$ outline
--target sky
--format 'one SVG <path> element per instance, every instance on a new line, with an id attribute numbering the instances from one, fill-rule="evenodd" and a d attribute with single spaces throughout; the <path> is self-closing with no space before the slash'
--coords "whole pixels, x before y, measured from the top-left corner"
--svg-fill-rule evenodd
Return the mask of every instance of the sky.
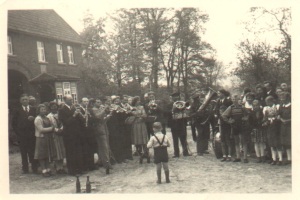
<path id="1" fill-rule="evenodd" d="M 210 20 L 205 24 L 206 32 L 203 36 L 203 40 L 211 44 L 213 48 L 217 50 L 216 58 L 224 64 L 227 68 L 226 72 L 230 72 L 233 68 L 237 67 L 237 61 L 236 56 L 238 52 L 236 46 L 240 41 L 245 39 L 245 28 L 242 22 L 249 20 L 249 11 L 250 7 L 262 6 L 270 8 L 277 7 L 289 6 L 288 1 L 273 1 L 271 5 L 266 1 L 244 1 L 240 0 L 240 1 L 229 0 L 225 1 L 217 0 L 204 1 L 200 0 L 166 0 L 162 1 L 156 0 L 149 1 L 139 0 L 86 0 L 82 1 L 68 0 L 54 0 L 50 1 L 42 0 L 28 0 L 24 1 L 20 0 L 8 0 L 3 4 L 6 9 L 54 9 L 73 29 L 79 33 L 83 30 L 83 22 L 82 20 L 87 11 L 93 15 L 95 19 L 106 16 L 119 8 L 146 7 L 173 7 L 177 8 L 184 7 L 198 7 L 209 15 Z M 274 33 L 267 33 L 266 38 L 274 40 Z M 229 79 L 227 83 L 231 82 Z"/>

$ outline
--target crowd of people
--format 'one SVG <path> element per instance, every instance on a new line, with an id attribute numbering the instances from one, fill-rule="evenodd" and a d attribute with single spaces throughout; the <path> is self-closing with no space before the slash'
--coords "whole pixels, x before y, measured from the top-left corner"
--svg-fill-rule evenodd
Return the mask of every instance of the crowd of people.
<path id="1" fill-rule="evenodd" d="M 291 96 L 287 84 L 283 83 L 275 91 L 270 82 L 266 82 L 262 85 L 257 85 L 254 91 L 246 87 L 242 95 L 232 94 L 222 88 L 216 92 L 209 88 L 204 88 L 193 93 L 190 100 L 185 101 L 180 93 L 176 92 L 170 95 L 170 99 L 167 103 L 157 99 L 154 92 L 149 92 L 144 95 L 142 103 L 140 96 L 132 97 L 127 95 L 96 98 L 82 98 L 81 103 L 73 102 L 72 96 L 64 95 L 64 102 L 59 104 L 54 101 L 37 105 L 30 105 L 31 97 L 24 93 L 20 98 L 21 106 L 13 113 L 12 126 L 18 137 L 22 160 L 22 173 L 29 173 L 29 163 L 31 163 L 32 172 L 37 173 L 40 167 L 43 176 L 47 177 L 52 175 L 50 168 L 51 161 L 55 163 L 56 174 L 65 174 L 76 175 L 103 167 L 107 170 L 112 169 L 114 164 L 129 162 L 135 156 L 139 156 L 139 163 L 142 164 L 145 158 L 148 163 L 152 162 L 148 149 L 154 146 L 154 162 L 157 166 L 158 183 L 161 183 L 161 167 L 164 167 L 167 182 L 169 182 L 168 155 L 166 148 L 171 145 L 166 135 L 166 126 L 171 128 L 174 151 L 173 159 L 180 157 L 179 140 L 182 147 L 182 156 L 192 156 L 187 141 L 187 124 L 191 125 L 193 139 L 196 143 L 198 157 L 208 153 L 208 145 L 212 132 L 220 132 L 221 136 L 223 158 L 220 161 L 248 162 L 247 156 L 253 145 L 257 158 L 257 162 L 265 162 L 269 159 L 271 165 L 291 164 Z M 286 152 L 287 158 L 283 164 L 283 152 Z M 94 163 L 94 154 L 98 154 L 98 161 Z M 64 166 L 64 158 L 66 162 L 66 170 Z M 231 158 L 235 153 L 235 159 Z"/>

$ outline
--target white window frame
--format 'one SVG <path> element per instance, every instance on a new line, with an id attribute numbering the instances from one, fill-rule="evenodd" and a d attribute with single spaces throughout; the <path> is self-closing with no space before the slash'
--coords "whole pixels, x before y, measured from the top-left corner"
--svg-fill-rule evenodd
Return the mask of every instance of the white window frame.
<path id="1" fill-rule="evenodd" d="M 75 64 L 74 59 L 74 55 L 72 46 L 67 46 L 68 53 L 69 63 L 70 64 Z"/>
<path id="2" fill-rule="evenodd" d="M 71 95 L 71 83 L 69 82 L 63 82 L 63 94 L 64 96 L 69 95 Z M 68 86 L 68 87 L 65 86 L 69 85 Z"/>
<path id="3" fill-rule="evenodd" d="M 64 63 L 63 54 L 63 49 L 62 44 L 56 44 L 57 57 L 58 63 Z"/>
<path id="4" fill-rule="evenodd" d="M 46 62 L 45 52 L 44 43 L 40 41 L 37 41 L 37 45 L 38 57 L 38 61 L 41 62 Z"/>
<path id="5" fill-rule="evenodd" d="M 13 49 L 11 36 L 8 36 L 8 53 L 9 55 L 13 55 Z"/>

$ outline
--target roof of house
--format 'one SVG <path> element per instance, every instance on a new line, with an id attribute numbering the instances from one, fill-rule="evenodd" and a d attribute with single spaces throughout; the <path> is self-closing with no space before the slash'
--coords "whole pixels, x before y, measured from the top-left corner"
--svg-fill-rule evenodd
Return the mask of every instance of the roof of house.
<path id="1" fill-rule="evenodd" d="M 39 74 L 39 75 L 35 77 L 28 81 L 31 83 L 37 83 L 46 82 L 63 81 L 77 81 L 81 78 L 78 77 L 65 75 L 58 74 L 54 75 L 47 73 L 43 73 Z"/>
<path id="2" fill-rule="evenodd" d="M 8 29 L 10 29 L 25 32 L 31 34 L 38 35 L 43 37 L 52 38 L 59 40 L 66 41 L 83 44 L 84 42 L 83 40 L 75 30 L 62 18 L 52 9 L 47 9 L 43 10 L 8 10 Z"/>

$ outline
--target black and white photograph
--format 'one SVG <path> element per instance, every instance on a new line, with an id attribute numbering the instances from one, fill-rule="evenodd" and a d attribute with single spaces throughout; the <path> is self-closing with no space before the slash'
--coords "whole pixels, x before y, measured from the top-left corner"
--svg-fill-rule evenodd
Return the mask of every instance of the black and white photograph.
<path id="1" fill-rule="evenodd" d="M 1 198 L 35 194 L 67 194 L 77 198 L 79 193 L 85 198 L 92 194 L 105 196 L 105 200 L 121 194 L 137 195 L 184 194 L 193 197 L 217 199 L 215 195 L 223 194 L 231 199 L 230 194 L 265 195 L 263 199 L 294 199 L 297 192 L 299 137 L 297 133 L 297 110 L 292 105 L 298 94 L 292 88 L 299 79 L 295 65 L 298 52 L 295 44 L 299 44 L 298 15 L 297 4 L 293 1 L 264 1 L 260 2 L 222 1 L 134 1 L 97 0 L 75 1 L 68 0 L 62 1 L 26 1 L 12 0 L 1 3 L 1 85 L 2 89 L 1 110 L 2 147 L 1 156 Z"/>

